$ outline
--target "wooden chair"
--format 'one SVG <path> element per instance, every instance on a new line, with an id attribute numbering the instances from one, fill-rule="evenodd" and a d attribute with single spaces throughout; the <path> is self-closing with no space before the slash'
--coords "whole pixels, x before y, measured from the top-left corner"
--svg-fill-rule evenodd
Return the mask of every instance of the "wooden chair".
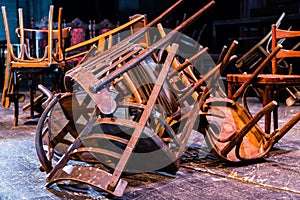
<path id="1" fill-rule="evenodd" d="M 9 107 L 11 102 L 14 101 L 14 125 L 18 126 L 19 106 L 19 99 L 23 96 L 19 94 L 20 75 L 25 74 L 29 74 L 34 78 L 37 73 L 43 73 L 58 68 L 64 68 L 66 64 L 65 60 L 64 45 L 63 39 L 69 35 L 69 29 L 67 28 L 62 29 L 61 23 L 62 13 L 62 8 L 59 9 L 58 23 L 58 27 L 55 31 L 53 28 L 53 11 L 54 7 L 52 4 L 49 10 L 48 25 L 47 30 L 26 29 L 23 25 L 23 15 L 21 7 L 18 9 L 19 17 L 19 26 L 16 31 L 19 35 L 19 49 L 14 48 L 11 42 L 9 32 L 9 28 L 5 6 L 2 6 L 2 12 L 3 16 L 7 42 L 7 52 L 5 76 L 2 98 L 2 104 L 5 108 Z M 30 96 L 31 118 L 34 118 L 34 85 L 31 79 L 30 88 Z M 43 49 L 38 46 L 33 50 L 31 49 L 33 42 L 39 41 L 41 39 L 46 43 Z"/>
<path id="2" fill-rule="evenodd" d="M 263 61 L 271 51 L 271 47 L 270 43 L 272 32 L 270 28 L 270 31 L 257 43 L 254 46 L 241 56 L 238 59 L 235 64 L 236 68 L 234 72 L 229 72 L 228 74 L 238 73 L 245 74 L 249 74 L 253 73 L 256 69 Z M 261 98 L 260 93 L 258 92 L 256 88 L 251 88 L 251 95 L 257 96 L 260 100 Z M 281 22 L 285 16 L 285 13 L 283 12 L 276 22 L 276 26 L 279 27 L 281 24 Z M 225 81 L 227 73 L 224 77 Z M 264 72 L 270 69 L 267 69 L 262 72 Z"/>
<path id="3" fill-rule="evenodd" d="M 285 88 L 293 86 L 300 86 L 300 75 L 279 74 L 278 65 L 278 59 L 300 57 L 300 51 L 284 49 L 281 49 L 272 60 L 271 71 L 273 71 L 269 74 L 259 74 L 253 85 L 259 92 L 264 106 L 271 102 L 273 100 L 278 100 L 278 96 L 280 91 Z M 300 31 L 295 31 L 285 30 L 277 28 L 275 24 L 272 25 L 272 52 L 277 44 L 279 40 L 284 38 L 289 39 L 296 37 L 300 37 Z M 232 99 L 233 93 L 233 89 L 234 85 L 241 84 L 247 81 L 252 74 L 227 74 L 228 92 L 228 97 Z M 271 113 L 267 113 L 265 117 L 265 131 L 270 134 L 271 124 Z M 277 106 L 273 111 L 273 118 L 274 130 L 278 128 L 278 111 Z M 245 97 L 247 96 L 246 91 L 243 96 L 244 103 L 246 103 Z"/>
<path id="4" fill-rule="evenodd" d="M 263 131 L 258 124 L 258 121 L 267 114 L 277 108 L 278 103 L 275 101 L 271 101 L 253 116 L 242 106 L 236 101 L 249 85 L 253 83 L 258 86 L 264 85 L 262 83 L 258 84 L 254 82 L 259 74 L 264 68 L 277 54 L 282 48 L 282 44 L 278 44 L 249 77 L 247 77 L 235 94 L 230 99 L 226 98 L 217 98 L 213 97 L 208 99 L 205 103 L 203 108 L 205 108 L 212 113 L 223 113 L 223 115 L 206 115 L 207 123 L 208 124 L 204 129 L 200 130 L 205 135 L 205 139 L 213 154 L 218 158 L 223 161 L 231 163 L 248 163 L 257 161 L 265 158 L 273 147 L 300 119 L 300 112 L 291 117 L 291 119 L 283 126 L 279 129 L 275 130 L 270 134 Z M 205 119 L 201 122 L 205 124 Z M 259 82 L 261 78 L 258 77 Z"/>

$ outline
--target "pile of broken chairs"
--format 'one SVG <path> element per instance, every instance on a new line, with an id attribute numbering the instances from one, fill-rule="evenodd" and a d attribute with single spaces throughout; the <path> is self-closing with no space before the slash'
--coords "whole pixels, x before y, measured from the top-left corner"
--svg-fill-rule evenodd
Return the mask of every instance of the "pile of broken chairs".
<path id="1" fill-rule="evenodd" d="M 103 51 L 96 51 L 91 49 L 77 66 L 66 73 L 65 78 L 66 93 L 52 94 L 40 85 L 40 89 L 50 97 L 45 109 L 38 123 L 35 139 L 37 154 L 41 164 L 41 169 L 47 173 L 47 186 L 60 182 L 76 181 L 105 191 L 115 196 L 122 196 L 128 183 L 121 177 L 123 172 L 134 173 L 160 171 L 174 174 L 178 171 L 181 157 L 185 150 L 192 131 L 196 130 L 203 134 L 214 155 L 222 160 L 229 162 L 248 162 L 260 159 L 267 155 L 272 147 L 300 118 L 300 113 L 296 116 L 282 129 L 271 134 L 266 134 L 256 123 L 276 106 L 276 102 L 272 102 L 254 116 L 250 115 L 236 100 L 247 85 L 251 83 L 263 68 L 280 49 L 280 45 L 264 60 L 247 83 L 243 84 L 232 99 L 220 98 L 218 94 L 218 80 L 220 73 L 237 57 L 233 54 L 237 44 L 235 40 L 219 63 L 211 68 L 207 73 L 200 73 L 199 67 L 192 63 L 202 64 L 201 60 L 207 55 L 208 48 L 199 47 L 187 58 L 182 54 L 187 38 L 179 32 L 208 10 L 215 2 L 211 1 L 167 34 L 159 23 L 156 29 L 150 28 L 157 24 L 160 17 L 134 32 L 118 43 Z M 160 38 L 151 44 L 151 37 L 152 31 L 156 31 Z M 160 16 L 165 15 L 182 2 L 178 2 Z"/>

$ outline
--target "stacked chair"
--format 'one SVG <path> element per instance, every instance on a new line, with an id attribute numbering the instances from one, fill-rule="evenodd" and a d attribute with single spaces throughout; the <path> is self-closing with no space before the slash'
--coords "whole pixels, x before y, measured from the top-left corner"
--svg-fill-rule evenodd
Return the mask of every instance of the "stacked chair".
<path id="1" fill-rule="evenodd" d="M 16 31 L 19 36 L 19 48 L 15 49 L 10 40 L 10 33 L 5 6 L 2 6 L 2 11 L 6 33 L 7 49 L 5 76 L 2 98 L 2 105 L 6 108 L 10 107 L 11 102 L 14 102 L 14 125 L 18 126 L 19 108 L 19 101 L 24 100 L 24 96 L 20 92 L 20 83 L 23 75 L 27 75 L 29 81 L 31 114 L 31 118 L 34 118 L 34 92 L 36 88 L 35 77 L 39 74 L 48 74 L 52 71 L 58 68 L 63 69 L 66 65 L 64 46 L 64 39 L 68 38 L 70 32 L 69 28 L 62 28 L 61 24 L 62 12 L 62 8 L 59 9 L 58 24 L 58 28 L 53 30 L 53 13 L 54 7 L 50 5 L 48 21 L 48 30 L 41 30 L 24 28 L 23 23 L 23 15 L 21 7 L 19 10 L 19 26 Z M 40 42 L 45 42 L 46 44 L 41 45 Z"/>

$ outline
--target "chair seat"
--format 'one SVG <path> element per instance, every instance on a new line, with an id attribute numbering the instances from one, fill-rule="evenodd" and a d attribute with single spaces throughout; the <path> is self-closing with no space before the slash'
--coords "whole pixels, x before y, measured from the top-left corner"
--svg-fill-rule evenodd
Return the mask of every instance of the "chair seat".
<path id="1" fill-rule="evenodd" d="M 254 84 L 264 84 L 268 85 L 271 84 L 290 85 L 300 84 L 300 75 L 293 75 L 273 74 L 259 74 L 257 78 L 256 79 Z M 252 74 L 228 74 L 227 77 L 227 82 L 229 82 L 233 84 L 239 84 L 243 83 L 247 81 L 251 75 Z"/>
<path id="2" fill-rule="evenodd" d="M 22 62 L 12 61 L 11 63 L 11 67 L 16 69 L 20 69 L 24 68 L 29 69 L 41 69 L 48 68 L 52 66 L 58 67 L 61 66 L 65 66 L 65 62 L 54 62 L 50 63 L 49 61 L 31 62 Z"/>
<path id="3" fill-rule="evenodd" d="M 274 86 L 278 86 L 282 88 L 285 88 L 291 86 L 300 86 L 300 75 L 293 75 L 273 74 L 259 74 L 255 79 L 255 81 L 251 84 L 253 84 L 255 88 L 259 88 L 263 90 L 260 92 L 260 96 L 262 99 L 263 106 L 265 106 L 269 103 L 274 99 L 276 99 L 276 95 L 277 96 L 280 89 L 271 89 L 273 85 Z M 228 88 L 227 90 L 228 98 L 232 98 L 233 94 L 233 89 L 235 85 L 240 85 L 246 82 L 253 75 L 251 74 L 227 74 L 227 84 Z M 268 113 L 267 115 L 266 113 L 265 124 L 265 132 L 270 134 L 271 118 L 270 113 Z M 275 108 L 273 112 L 274 118 L 274 130 L 278 128 L 278 119 L 277 108 Z M 243 94 L 244 104 L 248 104 L 247 103 L 245 99 L 245 97 Z M 247 108 L 247 105 L 244 106 Z"/>

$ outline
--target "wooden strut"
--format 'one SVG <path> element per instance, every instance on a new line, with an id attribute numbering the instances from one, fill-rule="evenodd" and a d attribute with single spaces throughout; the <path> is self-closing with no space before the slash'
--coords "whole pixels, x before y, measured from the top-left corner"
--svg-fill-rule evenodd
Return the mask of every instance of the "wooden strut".
<path id="1" fill-rule="evenodd" d="M 124 152 L 115 169 L 109 184 L 109 188 L 107 189 L 114 189 L 117 183 L 132 152 L 135 147 L 140 136 L 151 114 L 151 112 L 155 104 L 158 97 L 160 91 L 166 79 L 173 60 L 175 56 L 178 46 L 177 44 L 173 44 L 167 57 L 163 67 L 158 77 L 148 101 L 146 106 L 140 119 L 138 123 L 140 125 L 135 128 L 135 129 L 124 151 Z"/>

